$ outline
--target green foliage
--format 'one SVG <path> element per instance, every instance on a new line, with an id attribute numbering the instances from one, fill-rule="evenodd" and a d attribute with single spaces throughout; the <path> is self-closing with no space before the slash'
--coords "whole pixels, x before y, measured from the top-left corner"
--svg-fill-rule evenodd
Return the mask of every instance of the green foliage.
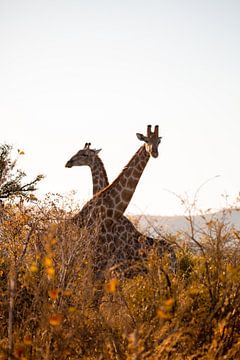
<path id="1" fill-rule="evenodd" d="M 19 196 L 30 199 L 31 198 L 30 193 L 34 192 L 38 183 L 43 177 L 42 175 L 38 175 L 35 179 L 27 183 L 23 184 L 23 180 L 26 175 L 22 170 L 16 169 L 16 164 L 17 160 L 11 160 L 11 151 L 12 149 L 10 145 L 5 144 L 0 146 L 0 199 L 8 199 L 14 197 Z M 19 150 L 19 154 L 23 154 L 23 152 Z"/>
<path id="2" fill-rule="evenodd" d="M 178 250 L 178 270 L 176 276 L 169 271 L 165 259 L 159 259 L 156 253 L 151 254 L 147 262 L 148 272 L 129 279 L 108 278 L 103 285 L 93 278 L 91 258 L 92 248 L 86 233 L 67 220 L 74 215 L 69 206 L 67 213 L 61 206 L 61 199 L 49 200 L 30 207 L 16 201 L 5 206 L 1 215 L 0 244 L 0 359 L 7 359 L 7 355 L 16 359 L 107 359 L 150 359 L 206 359 L 236 359 L 240 357 L 240 247 L 238 230 L 214 219 L 204 227 L 198 238 L 190 240 L 188 234 L 182 234 L 183 242 L 177 241 L 179 234 L 175 237 Z M 100 287 L 103 296 L 97 306 L 95 302 L 95 295 Z M 196 244 L 195 239 L 200 246 L 193 249 L 192 243 Z"/>

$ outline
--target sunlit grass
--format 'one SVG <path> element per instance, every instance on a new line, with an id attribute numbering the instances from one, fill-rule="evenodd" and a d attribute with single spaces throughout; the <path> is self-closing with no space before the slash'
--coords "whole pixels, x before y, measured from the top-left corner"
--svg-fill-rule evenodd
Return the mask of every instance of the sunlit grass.
<path id="1" fill-rule="evenodd" d="M 80 231 L 68 220 L 73 214 L 70 210 L 66 211 L 54 200 L 50 199 L 43 204 L 38 204 L 33 206 L 8 202 L 1 215 L 0 239 L 0 359 L 134 359 L 240 359 L 240 253 L 239 232 L 223 222 L 213 219 L 208 222 L 198 237 L 194 238 L 194 234 L 181 234 L 171 235 L 171 240 L 176 242 L 178 261 L 178 270 L 176 275 L 169 271 L 167 259 L 159 259 L 155 253 L 149 255 L 147 262 L 147 272 L 139 274 L 132 278 L 108 277 L 104 283 L 95 280 L 92 265 L 94 248 L 85 231 Z M 98 292 L 102 295 L 96 304 L 95 297 Z"/>

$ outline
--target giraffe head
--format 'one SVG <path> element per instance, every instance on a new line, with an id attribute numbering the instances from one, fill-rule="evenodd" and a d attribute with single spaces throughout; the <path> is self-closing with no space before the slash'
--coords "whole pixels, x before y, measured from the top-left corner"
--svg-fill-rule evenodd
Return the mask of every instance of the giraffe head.
<path id="1" fill-rule="evenodd" d="M 77 166 L 85 166 L 83 165 L 91 166 L 94 162 L 97 155 L 101 150 L 101 149 L 95 150 L 97 149 L 90 149 L 91 143 L 86 143 L 83 149 L 79 150 L 66 164 L 65 167 L 72 168 L 70 167 Z"/>
<path id="2" fill-rule="evenodd" d="M 161 141 L 162 137 L 159 137 L 158 134 L 158 125 L 155 126 L 154 132 L 151 131 L 151 125 L 148 125 L 147 128 L 147 136 L 145 136 L 142 134 L 138 133 L 136 134 L 139 140 L 144 141 L 145 143 L 146 150 L 149 154 L 151 156 L 155 158 L 159 157 L 158 156 L 158 147 Z"/>

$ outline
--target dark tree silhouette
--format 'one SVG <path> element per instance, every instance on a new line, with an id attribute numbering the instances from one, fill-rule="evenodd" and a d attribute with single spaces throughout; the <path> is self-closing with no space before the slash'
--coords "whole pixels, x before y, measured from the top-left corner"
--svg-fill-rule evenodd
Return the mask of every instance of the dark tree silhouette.
<path id="1" fill-rule="evenodd" d="M 39 175 L 33 180 L 24 184 L 23 180 L 26 175 L 22 170 L 16 168 L 17 160 L 12 160 L 11 157 L 12 146 L 6 144 L 2 144 L 4 145 L 0 145 L 0 200 L 7 199 L 17 196 L 23 197 L 27 199 L 31 199 L 32 193 L 36 190 L 36 186 L 41 179 L 43 179 L 43 175 Z"/>

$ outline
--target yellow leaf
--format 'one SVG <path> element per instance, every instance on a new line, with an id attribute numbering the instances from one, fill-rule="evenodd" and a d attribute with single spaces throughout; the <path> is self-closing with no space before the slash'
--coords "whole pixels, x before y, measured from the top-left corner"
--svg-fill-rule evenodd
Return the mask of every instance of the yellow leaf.
<path id="1" fill-rule="evenodd" d="M 105 288 L 108 293 L 115 293 L 117 289 L 117 287 L 119 283 L 118 279 L 114 278 L 112 279 L 106 284 Z"/>
<path id="2" fill-rule="evenodd" d="M 61 323 L 63 319 L 63 318 L 62 314 L 56 314 L 52 315 L 49 319 L 49 321 L 50 325 L 55 326 L 59 326 Z"/>
<path id="3" fill-rule="evenodd" d="M 158 317 L 161 319 L 167 320 L 171 319 L 171 315 L 163 310 L 161 309 L 160 308 L 157 312 Z"/>
<path id="4" fill-rule="evenodd" d="M 49 279 L 52 279 L 54 277 L 55 273 L 55 269 L 52 267 L 48 267 L 46 270 L 47 274 Z"/>
<path id="5" fill-rule="evenodd" d="M 59 292 L 59 290 L 57 289 L 51 289 L 53 290 L 49 290 L 48 293 L 49 297 L 53 300 L 56 300 L 58 296 Z"/>
<path id="6" fill-rule="evenodd" d="M 71 313 L 77 312 L 75 311 L 77 310 L 76 307 L 72 306 L 71 306 L 68 308 L 68 312 Z"/>
<path id="7" fill-rule="evenodd" d="M 48 267 L 52 266 L 52 259 L 49 257 L 45 257 L 43 261 L 44 266 Z"/>
<path id="8" fill-rule="evenodd" d="M 220 323 L 219 321 L 218 328 L 221 335 L 223 334 L 226 328 L 225 325 L 226 327 L 226 321 L 224 320 L 223 319 Z"/>
<path id="9" fill-rule="evenodd" d="M 172 306 L 174 303 L 174 299 L 172 298 L 170 298 L 166 300 L 165 303 L 166 306 Z"/>
<path id="10" fill-rule="evenodd" d="M 30 271 L 34 273 L 38 272 L 38 267 L 36 263 L 32 263 L 30 267 Z"/>
<path id="11" fill-rule="evenodd" d="M 51 240 L 51 244 L 52 246 L 56 244 L 57 242 L 56 238 L 54 238 Z"/>
<path id="12" fill-rule="evenodd" d="M 167 311 L 171 311 L 174 304 L 174 299 L 172 298 L 167 299 L 164 303 L 164 309 Z"/>

